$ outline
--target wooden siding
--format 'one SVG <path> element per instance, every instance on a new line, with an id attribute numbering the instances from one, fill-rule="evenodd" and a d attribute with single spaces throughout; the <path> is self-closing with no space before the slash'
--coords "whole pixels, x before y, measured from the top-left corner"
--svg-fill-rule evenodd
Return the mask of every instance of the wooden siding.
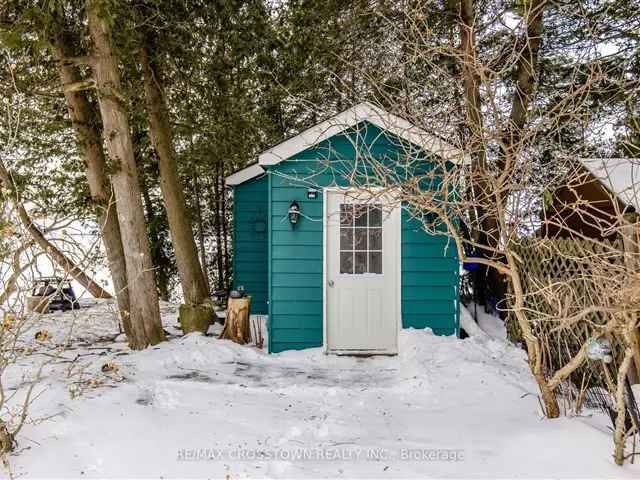
<path id="1" fill-rule="evenodd" d="M 307 187 L 348 185 L 339 172 L 349 171 L 356 154 L 357 143 L 361 143 L 369 155 L 392 160 L 406 154 L 406 146 L 401 150 L 398 141 L 371 124 L 361 125 L 357 134 L 335 136 L 269 169 L 269 251 L 270 302 L 269 307 L 269 348 L 271 352 L 322 346 L 323 342 L 322 274 L 323 264 L 323 195 L 320 191 L 316 199 L 307 199 Z M 429 235 L 421 229 L 418 220 L 410 220 L 407 212 L 403 210 L 401 295 L 403 327 L 432 328 L 436 334 L 458 334 L 458 264 L 453 247 L 446 248 L 446 237 Z M 299 204 L 303 215 L 293 230 L 287 217 L 288 207 L 294 199 Z"/>
<path id="2" fill-rule="evenodd" d="M 263 176 L 246 182 L 235 187 L 234 194 L 233 282 L 234 288 L 243 286 L 248 294 L 252 296 L 252 313 L 259 314 L 267 314 L 268 310 L 267 299 L 268 283 L 268 181 L 267 177 Z"/>
<path id="3" fill-rule="evenodd" d="M 402 213 L 401 249 L 401 300 L 402 324 L 404 328 L 422 328 L 431 327 L 436 334 L 449 335 L 458 334 L 459 326 L 459 264 L 454 244 L 445 236 L 428 234 L 423 229 L 420 221 L 410 216 L 405 208 Z"/>

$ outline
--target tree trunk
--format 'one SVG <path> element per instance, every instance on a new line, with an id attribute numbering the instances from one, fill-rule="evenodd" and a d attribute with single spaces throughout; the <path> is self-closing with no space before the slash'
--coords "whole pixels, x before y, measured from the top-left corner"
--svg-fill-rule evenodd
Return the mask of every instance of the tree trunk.
<path id="1" fill-rule="evenodd" d="M 471 237 L 477 244 L 490 246 L 498 243 L 490 240 L 495 234 L 495 222 L 487 222 L 483 206 L 492 203 L 492 192 L 489 185 L 486 161 L 486 153 L 480 89 L 481 79 L 478 73 L 474 0 L 460 0 L 458 6 L 457 21 L 460 38 L 461 65 L 464 88 L 464 101 L 466 108 L 466 123 L 469 133 L 468 148 L 472 161 L 472 174 L 470 178 L 469 190 L 475 201 L 475 206 L 469 210 Z M 476 296 L 475 301 L 486 308 L 488 304 L 488 290 L 495 290 L 490 288 L 493 278 L 490 268 L 482 265 L 472 274 L 474 289 Z M 478 252 L 490 256 L 494 256 L 487 251 Z"/>
<path id="2" fill-rule="evenodd" d="M 524 313 L 525 309 L 524 300 L 524 292 L 520 278 L 520 273 L 512 253 L 507 249 L 507 264 L 511 272 L 511 280 L 513 288 L 513 294 L 514 300 L 513 311 L 515 315 L 527 348 L 528 363 L 531 371 L 538 385 L 541 394 L 541 398 L 544 405 L 545 413 L 548 418 L 559 418 L 560 411 L 555 392 L 550 386 L 548 381 L 545 377 L 543 367 L 543 354 L 541 350 L 540 340 L 536 337 L 532 331 L 530 322 Z"/>
<path id="3" fill-rule="evenodd" d="M 18 281 L 24 272 L 32 267 L 37 261 L 38 255 L 34 255 L 28 262 L 24 263 L 20 261 L 20 257 L 28 248 L 32 246 L 32 242 L 30 241 L 21 246 L 13 252 L 11 266 L 12 274 L 5 282 L 1 291 L 0 289 L 0 305 L 4 304 L 4 302 L 8 300 L 11 295 L 17 291 L 18 285 Z"/>
<path id="4" fill-rule="evenodd" d="M 111 184 L 106 172 L 106 164 L 95 110 L 84 91 L 64 91 L 70 118 L 75 131 L 77 145 L 85 163 L 85 171 L 92 199 L 95 206 L 97 218 L 106 252 L 124 332 L 129 337 L 132 332 L 129 318 L 130 306 L 127 284 L 125 257 L 117 215 L 117 208 L 112 196 Z M 54 54 L 57 58 L 59 75 L 63 86 L 78 82 L 81 78 L 77 68 L 64 63 L 62 59 L 73 55 L 70 39 L 59 33 L 54 38 Z"/>
<path id="5" fill-rule="evenodd" d="M 220 290 L 224 288 L 224 277 L 223 254 L 222 236 L 220 204 L 218 175 L 219 177 L 219 165 L 216 165 L 215 176 L 213 186 L 212 199 L 214 206 L 214 215 L 215 223 L 214 227 L 216 240 L 216 253 L 217 281 L 217 288 Z"/>
<path id="6" fill-rule="evenodd" d="M 187 334 L 193 332 L 199 332 L 206 334 L 214 319 L 214 312 L 212 304 L 202 304 L 198 305 L 182 304 L 179 308 L 179 322 L 184 334 Z"/>
<path id="7" fill-rule="evenodd" d="M 627 338 L 627 345 L 625 349 L 623 359 L 619 367 L 615 391 L 610 393 L 614 396 L 615 402 L 616 416 L 614 434 L 614 459 L 616 464 L 620 466 L 624 464 L 627 435 L 626 423 L 627 407 L 627 403 L 625 397 L 625 393 L 628 371 L 633 361 L 633 350 Z"/>
<path id="8" fill-rule="evenodd" d="M 459 8 L 459 19 L 458 23 L 461 46 L 462 70 L 463 76 L 467 123 L 471 135 L 470 147 L 474 160 L 474 167 L 482 170 L 486 168 L 486 156 L 483 138 L 484 131 L 481 107 L 480 84 L 481 80 L 478 73 L 474 5 L 473 0 L 461 0 Z"/>
<path id="9" fill-rule="evenodd" d="M 196 203 L 196 218 L 200 255 L 200 261 L 203 272 L 205 283 L 206 281 L 207 291 L 211 291 L 210 287 L 208 275 L 207 261 L 204 238 L 204 225 L 202 216 L 201 199 L 199 181 L 198 182 L 197 171 L 193 176 L 195 201 Z"/>
<path id="10" fill-rule="evenodd" d="M 152 201 L 146 179 L 146 175 L 142 174 L 140 184 L 148 229 L 148 233 L 150 242 L 150 251 L 155 273 L 157 291 L 161 300 L 169 302 L 170 293 L 169 288 L 171 263 L 165 254 L 158 226 L 158 217 Z M 136 135 L 134 135 L 134 144 L 136 141 Z"/>
<path id="11" fill-rule="evenodd" d="M 227 193 L 224 186 L 224 178 L 223 175 L 220 179 L 221 185 L 221 195 L 222 227 L 223 254 L 224 258 L 224 285 L 226 290 L 229 291 L 231 282 L 231 260 L 229 254 L 229 234 L 228 229 L 227 206 Z"/>
<path id="12" fill-rule="evenodd" d="M 506 130 L 503 134 L 503 147 L 502 158 L 503 164 L 508 162 L 516 153 L 522 138 L 522 133 L 528 119 L 528 112 L 535 89 L 535 83 L 539 67 L 538 62 L 538 56 L 542 41 L 543 18 L 547 0 L 533 0 L 521 4 L 527 9 L 525 13 L 526 21 L 526 31 L 524 39 L 524 44 L 517 61 L 515 91 L 513 96 L 509 122 Z"/>
<path id="13" fill-rule="evenodd" d="M 32 221 L 22 202 L 20 195 L 14 183 L 11 175 L 7 169 L 1 158 L 0 160 L 0 181 L 4 187 L 13 193 L 15 205 L 22 223 L 38 246 L 47 253 L 47 255 L 67 273 L 77 281 L 96 298 L 112 298 L 111 294 L 106 291 L 92 279 L 78 266 L 59 249 L 45 238 L 43 234 L 40 230 Z"/>
<path id="14" fill-rule="evenodd" d="M 191 224 L 184 197 L 182 183 L 178 174 L 172 136 L 162 90 L 162 81 L 159 69 L 154 60 L 155 40 L 152 33 L 148 33 L 144 47 L 140 49 L 140 56 L 144 74 L 144 85 L 150 129 L 151 142 L 159 158 L 160 184 L 168 219 L 170 233 L 176 257 L 176 262 L 182 287 L 185 303 L 193 305 L 200 305 L 210 296 L 200 263 Z"/>
<path id="15" fill-rule="evenodd" d="M 122 97 L 120 77 L 113 47 L 109 22 L 105 10 L 105 3 L 99 0 L 88 0 L 87 7 L 89 30 L 94 48 L 94 57 L 92 61 L 93 74 L 97 90 L 105 140 L 110 158 L 116 163 L 117 170 L 112 176 L 112 184 L 118 208 L 117 212 L 123 244 L 127 247 L 125 251 L 125 259 L 131 307 L 131 318 L 132 334 L 128 342 L 132 348 L 141 349 L 151 344 L 157 344 L 165 339 L 160 318 L 159 306 L 141 198 L 127 111 Z"/>
<path id="16" fill-rule="evenodd" d="M 471 186 L 477 210 L 470 212 L 471 218 L 483 219 L 475 222 L 473 237 L 477 243 L 487 246 L 485 254 L 496 257 L 490 250 L 499 244 L 500 238 L 496 208 L 486 212 L 480 206 L 502 204 L 506 199 L 506 189 L 501 188 L 503 182 L 511 180 L 508 176 L 513 170 L 524 128 L 528 119 L 528 111 L 535 89 L 535 80 L 538 69 L 538 55 L 541 44 L 541 37 L 546 0 L 533 0 L 525 4 L 526 31 L 524 37 L 524 45 L 519 54 L 516 69 L 516 83 L 507 127 L 501 133 L 502 138 L 498 170 L 497 185 L 488 181 L 484 135 L 480 89 L 481 78 L 478 73 L 477 52 L 475 37 L 475 23 L 476 13 L 474 0 L 459 0 L 458 21 L 461 44 L 462 66 L 465 90 L 465 100 L 467 108 L 467 124 L 471 133 L 470 147 L 473 159 Z M 496 297 L 497 303 L 503 299 L 498 297 L 502 292 L 502 278 L 494 269 L 486 269 L 483 282 Z"/>

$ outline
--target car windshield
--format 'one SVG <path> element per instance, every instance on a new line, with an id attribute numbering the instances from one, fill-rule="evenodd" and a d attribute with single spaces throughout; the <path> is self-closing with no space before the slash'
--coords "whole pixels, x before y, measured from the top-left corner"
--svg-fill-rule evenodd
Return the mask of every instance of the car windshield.
<path id="1" fill-rule="evenodd" d="M 58 291 L 59 287 L 56 283 L 40 282 L 35 285 L 34 291 L 34 295 L 39 296 L 47 296 L 55 294 Z"/>

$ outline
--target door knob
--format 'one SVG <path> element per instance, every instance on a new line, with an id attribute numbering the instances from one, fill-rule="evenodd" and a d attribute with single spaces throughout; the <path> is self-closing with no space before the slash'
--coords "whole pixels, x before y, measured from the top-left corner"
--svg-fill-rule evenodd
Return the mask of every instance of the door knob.
<path id="1" fill-rule="evenodd" d="M 329 286 L 332 287 L 334 286 L 334 282 L 333 280 L 329 280 L 328 283 Z"/>

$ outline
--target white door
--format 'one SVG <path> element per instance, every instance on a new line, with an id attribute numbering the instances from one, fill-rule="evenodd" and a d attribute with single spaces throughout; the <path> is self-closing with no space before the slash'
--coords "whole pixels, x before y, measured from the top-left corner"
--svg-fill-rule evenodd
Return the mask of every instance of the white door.
<path id="1" fill-rule="evenodd" d="M 397 341 L 399 325 L 399 265 L 400 211 L 397 207 L 392 209 L 389 201 L 354 191 L 340 191 L 328 190 L 325 198 L 327 203 L 325 224 L 326 234 L 325 256 L 326 340 L 327 351 L 331 353 L 397 353 Z"/>

